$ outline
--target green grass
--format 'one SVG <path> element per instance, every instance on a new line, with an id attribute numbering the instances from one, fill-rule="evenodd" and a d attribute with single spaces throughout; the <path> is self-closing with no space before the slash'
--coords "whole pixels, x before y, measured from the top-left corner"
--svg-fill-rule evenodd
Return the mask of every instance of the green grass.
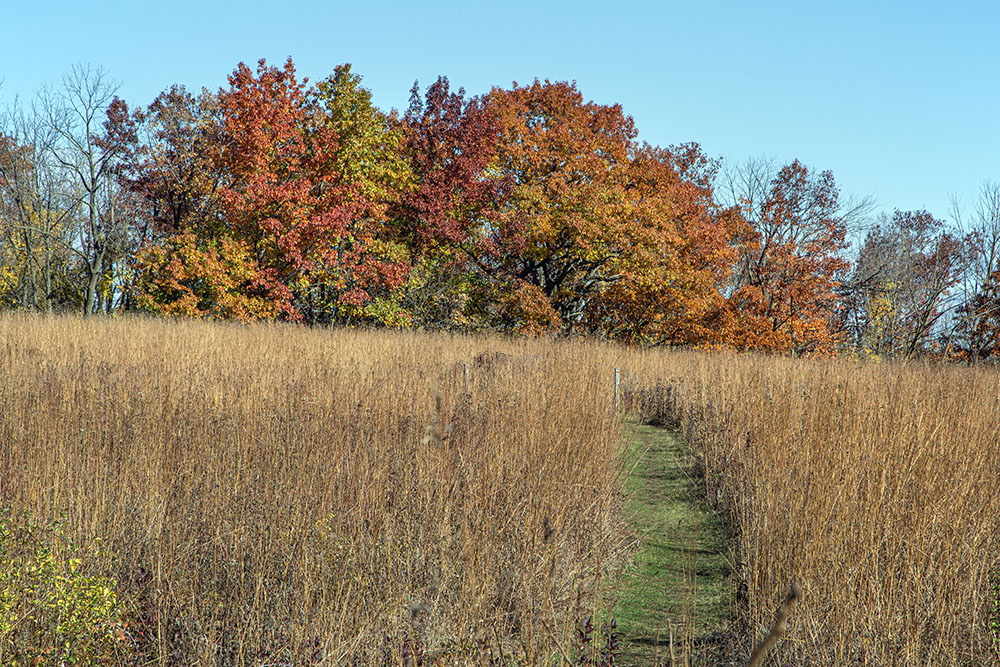
<path id="1" fill-rule="evenodd" d="M 621 663 L 627 665 L 682 664 L 706 664 L 722 633 L 727 629 L 731 603 L 730 566 L 730 541 L 725 529 L 705 501 L 703 489 L 694 458 L 679 434 L 671 430 L 645 425 L 626 424 L 629 441 L 626 488 L 626 510 L 631 529 L 636 533 L 639 545 L 632 564 L 617 585 L 614 614 L 623 637 Z"/>

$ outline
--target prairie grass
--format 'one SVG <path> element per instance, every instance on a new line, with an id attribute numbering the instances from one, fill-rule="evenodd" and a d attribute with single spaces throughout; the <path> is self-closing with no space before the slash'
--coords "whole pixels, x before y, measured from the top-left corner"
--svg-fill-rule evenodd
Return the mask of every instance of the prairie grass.
<path id="1" fill-rule="evenodd" d="M 703 461 L 709 493 L 728 507 L 737 542 L 738 607 L 741 611 L 743 656 L 766 634 L 777 606 L 793 581 L 802 584 L 803 597 L 778 652 L 788 661 L 817 664 L 907 665 L 974 665 L 1000 662 L 995 633 L 989 626 L 998 602 L 990 580 L 1000 564 L 1000 373 L 995 369 L 917 363 L 883 364 L 710 354 L 636 354 L 631 380 L 633 403 L 650 418 L 680 424 Z"/>
<path id="2" fill-rule="evenodd" d="M 728 520 L 734 541 L 734 654 L 746 661 L 794 581 L 803 594 L 769 664 L 966 665 L 996 663 L 1000 540 L 1000 374 L 994 369 L 922 364 L 869 364 L 625 348 L 582 341 L 515 341 L 496 338 L 127 319 L 104 320 L 8 315 L 0 317 L 0 506 L 44 522 L 64 513 L 60 531 L 73 539 L 75 553 L 115 556 L 81 566 L 83 573 L 114 581 L 125 625 L 117 628 L 119 665 L 552 664 L 573 657 L 573 640 L 606 583 L 625 565 L 627 545 L 621 506 L 623 437 L 614 409 L 613 368 L 622 368 L 622 409 L 684 430 L 704 470 L 705 491 Z M 699 619 L 680 618 L 678 636 Z"/>
<path id="3" fill-rule="evenodd" d="M 102 551 L 115 555 L 111 570 L 130 622 L 122 629 L 119 661 L 157 665 L 402 664 L 414 661 L 538 663 L 563 646 L 593 600 L 594 585 L 621 564 L 624 538 L 618 518 L 621 438 L 608 379 L 591 344 L 552 344 L 377 331 L 313 330 L 291 326 L 252 326 L 130 319 L 108 320 L 7 315 L 0 318 L 0 505 L 42 520 L 65 513 L 65 529 L 81 546 L 101 539 Z"/>

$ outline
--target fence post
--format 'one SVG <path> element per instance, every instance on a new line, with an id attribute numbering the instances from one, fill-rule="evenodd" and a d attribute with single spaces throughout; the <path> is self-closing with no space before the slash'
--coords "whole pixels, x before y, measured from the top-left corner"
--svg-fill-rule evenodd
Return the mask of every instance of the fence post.
<path id="1" fill-rule="evenodd" d="M 615 409 L 616 415 L 620 413 L 620 368 L 615 368 L 614 379 L 614 387 Z"/>

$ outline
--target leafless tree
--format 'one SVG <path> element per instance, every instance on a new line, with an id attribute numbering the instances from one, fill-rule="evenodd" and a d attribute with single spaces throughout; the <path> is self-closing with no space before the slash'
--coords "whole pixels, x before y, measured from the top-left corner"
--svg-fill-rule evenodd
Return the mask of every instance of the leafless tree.
<path id="1" fill-rule="evenodd" d="M 8 303 L 19 307 L 52 310 L 57 298 L 55 294 L 57 283 L 65 283 L 71 237 L 77 206 L 72 197 L 65 196 L 70 190 L 61 172 L 53 168 L 49 157 L 55 138 L 51 129 L 33 114 L 26 113 L 15 99 L 13 104 L 0 112 L 0 243 L 5 251 L 0 254 L 16 277 L 13 294 L 8 294 Z"/>
<path id="2" fill-rule="evenodd" d="M 40 95 L 36 110 L 55 140 L 49 146 L 50 156 L 68 176 L 73 185 L 73 195 L 79 207 L 80 218 L 72 248 L 82 262 L 83 284 L 83 312 L 88 315 L 95 312 L 99 304 L 98 286 L 101 278 L 109 272 L 115 244 L 126 234 L 127 220 L 121 212 L 123 195 L 115 177 L 116 161 L 122 156 L 123 148 L 118 142 L 107 140 L 103 133 L 107 110 L 116 98 L 117 86 L 101 68 L 93 69 L 88 66 L 74 66 L 64 77 L 60 88 L 45 91 Z"/>
<path id="3" fill-rule="evenodd" d="M 962 306 L 956 324 L 957 335 L 975 360 L 982 357 L 990 337 L 984 335 L 986 322 L 997 319 L 1000 313 L 995 312 L 996 306 L 993 299 L 980 298 L 995 290 L 1000 274 L 1000 181 L 983 181 L 970 213 L 966 212 L 956 198 L 952 200 L 953 216 L 959 229 L 964 235 L 968 254 L 966 268 L 961 285 Z"/>

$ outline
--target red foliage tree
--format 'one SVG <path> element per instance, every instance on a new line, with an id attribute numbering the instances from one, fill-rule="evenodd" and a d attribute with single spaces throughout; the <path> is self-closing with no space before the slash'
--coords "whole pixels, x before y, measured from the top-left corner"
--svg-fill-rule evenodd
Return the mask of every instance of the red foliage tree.
<path id="1" fill-rule="evenodd" d="M 408 305 L 415 322 L 433 326 L 466 324 L 483 320 L 494 289 L 492 285 L 504 279 L 497 271 L 496 248 L 491 235 L 509 189 L 509 180 L 495 169 L 498 129 L 495 118 L 481 98 L 466 99 L 464 90 L 451 91 L 447 78 L 441 77 L 421 96 L 416 85 L 412 89 L 409 107 L 402 122 L 406 149 L 414 179 L 414 187 L 401 195 L 396 214 L 404 223 L 406 237 L 418 262 L 408 289 Z"/>
<path id="2" fill-rule="evenodd" d="M 368 308 L 379 290 L 391 290 L 405 283 L 408 265 L 405 249 L 393 244 L 385 225 L 386 200 L 398 177 L 363 165 L 379 163 L 378 143 L 389 136 L 389 122 L 370 106 L 370 97 L 346 65 L 315 89 L 298 80 L 290 58 L 281 69 L 260 61 L 255 72 L 241 63 L 229 78 L 230 88 L 199 104 L 175 90 L 151 108 L 150 115 L 159 123 L 168 122 L 166 133 L 156 134 L 146 153 L 157 158 L 146 165 L 143 179 L 153 201 L 163 204 L 158 218 L 179 236 L 165 239 L 161 249 L 175 253 L 152 252 L 143 254 L 143 261 L 193 264 L 184 271 L 172 271 L 174 282 L 186 280 L 203 304 L 208 297 L 205 278 L 195 279 L 211 267 L 221 271 L 231 269 L 242 278 L 219 277 L 216 281 L 232 299 L 242 290 L 247 302 L 235 310 L 256 317 L 282 317 L 292 320 L 367 316 L 398 322 L 395 310 Z M 151 297 L 184 294 L 151 284 L 142 300 L 151 309 L 169 312 L 173 306 Z M 196 109 L 199 122 L 172 123 Z"/>
<path id="3" fill-rule="evenodd" d="M 471 261 L 490 253 L 490 247 L 479 247 L 489 237 L 489 228 L 496 220 L 507 190 L 507 180 L 490 168 L 495 160 L 498 143 L 498 127 L 494 117 L 481 99 L 466 100 L 464 90 L 451 92 L 447 78 L 441 76 L 421 97 L 415 84 L 411 92 L 410 105 L 404 119 L 407 147 L 417 185 L 401 197 L 400 210 L 408 221 L 413 242 L 418 246 L 445 244 L 460 248 Z"/>

